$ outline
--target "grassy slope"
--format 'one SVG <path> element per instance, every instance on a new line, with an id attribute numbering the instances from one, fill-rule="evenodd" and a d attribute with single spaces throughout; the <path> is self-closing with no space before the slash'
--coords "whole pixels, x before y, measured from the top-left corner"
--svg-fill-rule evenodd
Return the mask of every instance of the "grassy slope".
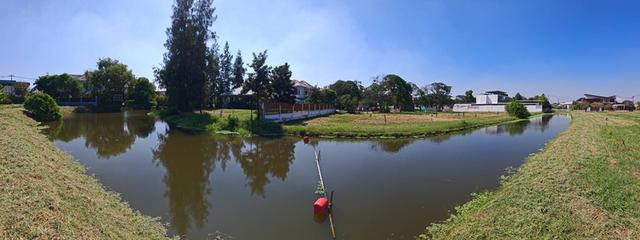
<path id="1" fill-rule="evenodd" d="M 74 161 L 72 157 L 57 148 L 43 135 L 36 130 L 37 123 L 22 114 L 22 108 L 14 107 L 0 106 L 0 239 L 164 239 L 166 230 L 158 221 L 144 216 L 128 207 L 115 193 L 107 191 L 92 177 L 86 175 L 83 167 Z"/>
<path id="2" fill-rule="evenodd" d="M 256 114 L 250 110 L 238 109 L 223 109 L 217 110 L 206 111 L 202 113 L 183 113 L 176 115 L 165 116 L 163 119 L 172 126 L 185 130 L 192 131 L 209 131 L 223 133 L 235 132 L 244 135 L 254 134 L 267 136 L 272 135 L 282 135 L 283 131 L 280 124 L 268 121 L 256 121 Z M 154 111 L 153 115 L 160 117 L 160 113 Z"/>
<path id="3" fill-rule="evenodd" d="M 572 122 L 568 129 L 547 145 L 544 150 L 530 157 L 517 173 L 507 178 L 496 192 L 483 193 L 457 209 L 457 213 L 445 222 L 431 225 L 421 238 L 446 239 L 594 239 L 640 239 L 640 113 L 594 113 L 574 112 Z"/>
<path id="4" fill-rule="evenodd" d="M 404 114 L 339 114 L 308 120 L 293 122 L 282 125 L 285 131 L 291 133 L 305 132 L 313 135 L 330 136 L 365 137 L 393 137 L 430 135 L 490 125 L 515 120 L 517 119 L 503 114 L 499 115 L 491 114 L 482 114 L 478 117 L 474 117 L 474 114 L 467 114 L 464 118 L 456 116 L 458 114 L 438 114 L 439 118 L 448 117 L 453 118 L 445 121 L 431 121 L 426 117 L 412 121 L 390 121 L 385 124 L 384 121 L 370 121 L 369 118 L 381 118 L 380 116 L 387 115 L 389 119 L 398 115 L 399 118 L 411 116 L 430 116 L 430 115 L 418 113 L 408 113 Z M 454 116 L 460 119 L 453 119 Z"/>

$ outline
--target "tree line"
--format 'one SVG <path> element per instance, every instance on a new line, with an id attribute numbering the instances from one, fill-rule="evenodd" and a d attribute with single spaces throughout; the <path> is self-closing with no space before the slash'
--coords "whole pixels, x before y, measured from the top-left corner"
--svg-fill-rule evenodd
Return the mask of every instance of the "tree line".
<path id="1" fill-rule="evenodd" d="M 369 86 L 365 87 L 361 82 L 352 80 L 339 80 L 323 88 L 315 87 L 310 90 L 305 100 L 310 103 L 330 103 L 335 104 L 338 109 L 345 110 L 349 112 L 364 111 L 378 111 L 382 112 L 399 111 L 414 111 L 418 110 L 443 111 L 445 107 L 449 107 L 457 103 L 475 103 L 476 99 L 473 94 L 473 90 L 467 90 L 464 95 L 459 95 L 454 97 L 451 95 L 452 87 L 442 82 L 434 82 L 421 87 L 414 83 L 405 80 L 401 77 L 395 74 L 389 74 L 387 75 L 373 77 L 372 82 Z M 514 97 L 510 97 L 505 91 L 490 91 L 486 93 L 496 94 L 500 96 L 502 102 L 520 101 L 528 100 L 541 102 L 544 109 L 550 111 L 552 107 L 547 98 L 544 94 L 527 98 L 518 93 Z"/>
<path id="2" fill-rule="evenodd" d="M 441 110 L 446 106 L 450 105 L 456 102 L 451 96 L 452 87 L 442 82 L 435 82 L 422 87 L 407 81 L 395 74 L 389 74 L 387 75 L 374 77 L 371 85 L 364 87 L 361 82 L 350 80 L 339 80 L 334 83 L 322 88 L 315 87 L 310 90 L 306 99 L 309 103 L 331 103 L 335 104 L 337 108 L 351 112 L 362 110 L 368 111 L 373 110 L 384 112 L 388 112 L 393 110 L 400 111 L 414 111 L 420 107 L 428 107 L 437 110 Z M 466 92 L 472 97 L 472 91 Z"/>

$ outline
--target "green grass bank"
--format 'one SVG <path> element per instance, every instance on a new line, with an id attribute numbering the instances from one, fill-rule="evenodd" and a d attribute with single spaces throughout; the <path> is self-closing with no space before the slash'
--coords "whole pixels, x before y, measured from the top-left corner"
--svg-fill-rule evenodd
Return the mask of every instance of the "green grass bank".
<path id="1" fill-rule="evenodd" d="M 416 137 L 434 135 L 497 124 L 517 120 L 516 118 L 503 113 L 440 113 L 436 114 L 428 113 L 364 113 L 356 114 L 344 113 L 334 114 L 334 115 L 299 121 L 290 122 L 283 124 L 283 129 L 290 134 L 300 134 L 305 133 L 310 135 L 328 137 L 353 137 L 358 138 L 381 137 Z"/>
<path id="2" fill-rule="evenodd" d="M 309 134 L 313 136 L 330 137 L 370 138 L 383 137 L 416 137 L 434 135 L 519 120 L 504 113 L 440 113 L 436 114 L 426 113 L 364 113 L 358 114 L 342 113 L 310 119 L 289 122 L 281 124 L 268 121 L 255 121 L 256 115 L 249 110 L 231 109 L 221 109 L 217 110 L 205 111 L 201 114 L 197 113 L 183 113 L 179 114 L 171 113 L 153 112 L 152 114 L 160 117 L 171 125 L 181 129 L 193 131 L 208 131 L 222 133 L 238 133 L 244 135 L 260 135 L 264 136 L 297 135 Z"/>
<path id="3" fill-rule="evenodd" d="M 419 239 L 640 239 L 640 113 L 596 113 L 572 112 L 572 122 L 566 131 L 547 144 L 543 150 L 529 157 L 516 173 L 502 179 L 502 185 L 495 191 L 478 194 L 473 200 L 457 208 L 454 214 L 446 221 L 430 225 Z"/>
<path id="4" fill-rule="evenodd" d="M 38 123 L 24 115 L 22 107 L 18 105 L 2 105 L 0 112 L 0 239 L 166 239 L 166 228 L 156 219 L 147 217 L 132 209 L 120 199 L 116 193 L 105 190 L 93 177 L 86 175 L 85 169 L 68 154 L 60 150 L 37 130 Z"/>

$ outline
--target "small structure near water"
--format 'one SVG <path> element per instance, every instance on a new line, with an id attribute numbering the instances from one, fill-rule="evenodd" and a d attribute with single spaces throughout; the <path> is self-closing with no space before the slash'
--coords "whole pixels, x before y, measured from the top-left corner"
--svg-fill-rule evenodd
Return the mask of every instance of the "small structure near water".
<path id="1" fill-rule="evenodd" d="M 476 103 L 459 104 L 455 104 L 453 108 L 453 112 L 506 112 L 505 105 L 509 103 L 504 101 L 503 96 L 497 94 L 489 93 L 483 93 L 476 98 Z M 543 107 L 541 102 L 535 101 L 522 100 L 518 102 L 520 102 L 526 107 L 529 112 L 534 113 L 543 112 Z"/>
<path id="2" fill-rule="evenodd" d="M 310 118 L 332 114 L 336 112 L 335 106 L 331 104 L 306 104 L 292 103 L 294 104 L 286 103 L 267 103 L 262 105 L 264 115 L 262 119 L 278 122 L 284 122 L 288 121 L 305 119 Z"/>

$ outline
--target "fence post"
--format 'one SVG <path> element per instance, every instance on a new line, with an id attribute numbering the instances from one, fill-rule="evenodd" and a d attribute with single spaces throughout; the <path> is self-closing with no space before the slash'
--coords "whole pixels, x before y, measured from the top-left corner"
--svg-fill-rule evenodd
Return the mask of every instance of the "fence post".
<path id="1" fill-rule="evenodd" d="M 282 112 L 281 103 L 278 103 L 278 110 L 279 116 L 279 120 L 282 121 L 282 117 L 281 114 Z"/>

